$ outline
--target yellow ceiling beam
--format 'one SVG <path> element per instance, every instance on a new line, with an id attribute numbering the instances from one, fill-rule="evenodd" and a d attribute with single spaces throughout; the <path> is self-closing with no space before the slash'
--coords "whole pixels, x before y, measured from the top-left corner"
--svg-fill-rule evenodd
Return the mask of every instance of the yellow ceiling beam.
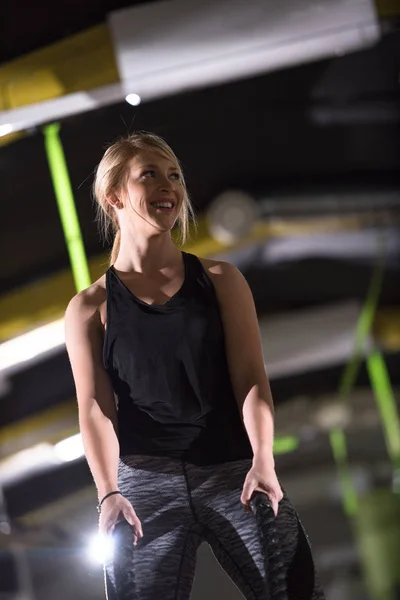
<path id="1" fill-rule="evenodd" d="M 376 10 L 377 8 L 377 13 L 380 18 L 384 18 L 395 17 L 400 15 L 400 0 L 375 0 Z"/>
<path id="2" fill-rule="evenodd" d="M 25 75 L 25 76 L 8 82 L 4 85 L 3 96 L 3 104 L 14 107 L 19 107 L 28 104 L 33 104 L 60 96 L 65 95 L 65 87 L 63 83 L 57 76 L 56 72 L 52 69 L 43 67 Z"/>
<path id="3" fill-rule="evenodd" d="M 64 94 L 72 93 L 118 82 L 119 78 L 110 31 L 106 24 L 102 24 L 75 35 L 66 38 L 51 45 L 19 58 L 0 67 L 0 110 L 7 110 L 54 97 Z"/>
<path id="4" fill-rule="evenodd" d="M 0 67 L 0 111 L 9 110 L 83 90 L 88 90 L 118 82 L 119 76 L 110 31 L 107 24 L 101 24 L 78 34 L 66 38 L 51 45 L 19 58 Z M 11 134 L 0 139 L 0 144 L 4 145 L 19 137 L 15 134 Z"/>

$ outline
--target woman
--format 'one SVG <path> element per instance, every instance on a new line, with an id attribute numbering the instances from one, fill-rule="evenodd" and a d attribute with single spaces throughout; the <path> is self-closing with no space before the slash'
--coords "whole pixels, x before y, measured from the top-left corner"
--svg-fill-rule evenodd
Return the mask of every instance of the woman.
<path id="1" fill-rule="evenodd" d="M 178 249 L 170 234 L 176 225 L 185 241 L 192 212 L 179 162 L 170 147 L 160 137 L 147 133 L 136 133 L 109 146 L 97 169 L 94 191 L 104 229 L 110 226 L 115 236 L 110 267 L 104 276 L 71 300 L 66 313 L 66 341 L 76 387 L 80 426 L 86 455 L 99 494 L 101 532 L 115 535 L 115 557 L 104 567 L 108 599 L 125 600 L 188 600 L 194 576 L 196 551 L 202 540 L 210 544 L 217 559 L 247 599 L 265 599 L 265 573 L 260 537 L 249 503 L 255 490 L 267 495 L 286 536 L 283 566 L 288 584 L 300 536 L 296 514 L 281 490 L 275 471 L 273 452 L 273 403 L 262 354 L 257 318 L 252 296 L 245 279 L 233 265 L 217 260 L 199 259 Z M 312 577 L 308 598 L 323 597 Z M 295 581 L 293 598 L 306 598 L 300 592 L 301 582 Z"/>

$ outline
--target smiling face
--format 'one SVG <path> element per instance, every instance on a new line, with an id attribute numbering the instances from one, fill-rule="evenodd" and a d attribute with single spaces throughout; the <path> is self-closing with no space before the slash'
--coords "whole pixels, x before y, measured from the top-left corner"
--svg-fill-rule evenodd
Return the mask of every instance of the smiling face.
<path id="1" fill-rule="evenodd" d="M 152 151 L 143 151 L 130 161 L 126 190 L 121 195 L 122 203 L 124 208 L 116 207 L 119 212 L 120 225 L 122 228 L 126 219 L 135 227 L 150 234 L 161 233 L 172 229 L 178 217 L 184 201 L 184 188 L 181 174 L 178 164 L 170 158 L 160 153 Z"/>

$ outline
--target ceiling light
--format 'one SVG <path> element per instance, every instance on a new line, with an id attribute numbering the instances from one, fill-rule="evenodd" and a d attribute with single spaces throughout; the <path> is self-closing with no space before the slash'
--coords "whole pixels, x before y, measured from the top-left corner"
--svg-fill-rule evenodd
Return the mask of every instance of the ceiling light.
<path id="1" fill-rule="evenodd" d="M 25 362 L 39 357 L 45 353 L 60 347 L 64 344 L 64 320 L 60 319 L 37 328 L 7 341 L 0 345 L 0 370 L 7 370 Z"/>
<path id="2" fill-rule="evenodd" d="M 140 104 L 141 100 L 140 96 L 138 94 L 132 93 L 130 94 L 128 94 L 125 99 L 127 102 L 133 106 L 137 106 Z"/>
<path id="3" fill-rule="evenodd" d="M 57 458 L 63 462 L 67 462 L 78 459 L 84 455 L 84 450 L 81 436 L 80 434 L 76 434 L 57 443 L 54 447 L 54 452 Z"/>
<path id="4" fill-rule="evenodd" d="M 208 227 L 212 237 L 222 244 L 227 245 L 233 244 L 237 242 L 242 238 L 250 233 L 258 217 L 258 205 L 252 197 L 243 191 L 232 189 L 222 193 L 213 201 L 208 210 L 207 215 Z"/>
<path id="5" fill-rule="evenodd" d="M 0 462 L 0 485 L 3 486 L 29 474 L 30 475 L 37 473 L 46 468 L 59 464 L 58 460 L 54 455 L 53 446 L 46 442 L 44 442 L 20 451 L 6 458 Z"/>
<path id="6" fill-rule="evenodd" d="M 2 124 L 4 125 L 0 125 L 0 137 L 10 134 L 13 130 L 13 126 L 10 124 Z"/>
<path id="7" fill-rule="evenodd" d="M 53 445 L 47 442 L 43 442 L 20 451 L 0 461 L 0 486 L 21 479 L 34 473 L 38 473 L 49 468 L 57 466 L 63 463 L 79 459 L 84 455 L 84 450 L 82 440 L 80 434 L 76 434 L 58 442 Z M 1 523 L 1 514 L 0 516 L 0 525 Z"/>

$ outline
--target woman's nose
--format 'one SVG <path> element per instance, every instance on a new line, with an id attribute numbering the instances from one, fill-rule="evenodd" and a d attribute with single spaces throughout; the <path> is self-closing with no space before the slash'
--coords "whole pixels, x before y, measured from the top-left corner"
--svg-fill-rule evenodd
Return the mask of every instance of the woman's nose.
<path id="1" fill-rule="evenodd" d="M 174 189 L 173 182 L 167 177 L 162 177 L 159 183 L 161 191 L 162 190 L 166 190 L 170 191 L 170 190 Z"/>

